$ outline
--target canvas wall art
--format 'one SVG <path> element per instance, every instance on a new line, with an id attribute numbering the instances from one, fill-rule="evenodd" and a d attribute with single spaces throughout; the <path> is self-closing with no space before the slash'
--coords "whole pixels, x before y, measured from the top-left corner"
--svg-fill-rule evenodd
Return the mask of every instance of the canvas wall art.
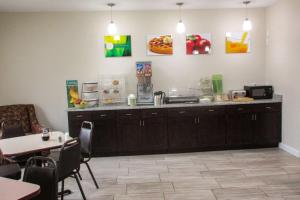
<path id="1" fill-rule="evenodd" d="M 148 35 L 147 38 L 147 55 L 172 55 L 173 53 L 173 40 L 172 35 Z"/>
<path id="2" fill-rule="evenodd" d="M 186 36 L 186 54 L 189 55 L 210 54 L 211 52 L 211 48 L 212 44 L 211 39 L 211 34 L 209 33 L 202 33 L 200 34 L 190 34 Z"/>
<path id="3" fill-rule="evenodd" d="M 118 36 L 104 36 L 105 50 L 105 57 L 125 57 L 130 56 L 132 55 L 131 42 L 131 36 L 129 35 L 122 35 Z"/>
<path id="4" fill-rule="evenodd" d="M 227 32 L 226 35 L 226 52 L 227 54 L 242 53 L 249 53 L 251 52 L 250 41 L 250 33 L 248 32 Z"/>

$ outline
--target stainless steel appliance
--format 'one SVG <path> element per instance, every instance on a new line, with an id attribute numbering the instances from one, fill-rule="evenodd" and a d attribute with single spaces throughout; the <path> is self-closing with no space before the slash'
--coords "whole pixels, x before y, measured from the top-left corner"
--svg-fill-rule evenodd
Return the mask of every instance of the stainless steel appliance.
<path id="1" fill-rule="evenodd" d="M 199 98 L 195 96 L 169 96 L 171 97 L 167 97 L 165 98 L 165 102 L 166 104 L 179 103 L 199 103 Z"/>
<path id="2" fill-rule="evenodd" d="M 229 96 L 230 100 L 234 100 L 240 98 L 242 98 L 246 96 L 246 91 L 244 90 L 233 90 L 229 91 Z"/>
<path id="3" fill-rule="evenodd" d="M 158 106 L 164 103 L 165 97 L 165 95 L 166 97 L 165 92 L 161 91 L 156 91 L 158 92 L 154 92 L 154 106 Z"/>
<path id="4" fill-rule="evenodd" d="M 265 85 L 260 86 L 244 86 L 244 88 L 246 91 L 246 96 L 255 99 L 272 99 L 273 97 L 274 89 L 273 91 L 273 86 L 267 85 Z"/>

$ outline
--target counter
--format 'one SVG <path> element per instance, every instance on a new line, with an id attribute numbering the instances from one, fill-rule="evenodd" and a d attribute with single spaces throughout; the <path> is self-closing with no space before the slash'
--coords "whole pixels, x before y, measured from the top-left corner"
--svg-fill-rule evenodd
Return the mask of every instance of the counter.
<path id="1" fill-rule="evenodd" d="M 276 103 L 281 103 L 282 101 L 282 96 L 280 95 L 274 95 L 273 99 L 256 100 L 249 102 L 240 102 L 226 101 L 220 102 L 200 103 L 191 103 L 171 104 L 165 104 L 158 106 L 151 105 L 135 106 L 129 106 L 126 104 L 107 105 L 103 105 L 98 107 L 88 108 L 82 109 L 74 108 L 70 108 L 66 111 L 71 112 L 77 111 L 75 112 L 82 111 L 96 111 L 115 110 L 119 110 L 140 109 L 144 109 L 165 108 L 169 108 L 190 107 L 198 107 L 217 106 L 236 105 L 255 104 Z"/>
<path id="2" fill-rule="evenodd" d="M 130 155 L 164 153 L 177 153 L 198 151 L 236 149 L 277 147 L 281 140 L 282 102 L 282 97 L 277 95 L 273 99 L 265 100 L 257 100 L 250 102 L 220 102 L 189 104 L 167 104 L 159 106 L 138 106 L 132 107 L 125 105 L 119 105 L 101 106 L 96 108 L 78 109 L 68 109 L 69 132 L 72 137 L 78 137 L 81 127 L 82 121 L 91 121 L 94 125 L 94 132 L 92 144 L 93 156 L 107 156 Z"/>

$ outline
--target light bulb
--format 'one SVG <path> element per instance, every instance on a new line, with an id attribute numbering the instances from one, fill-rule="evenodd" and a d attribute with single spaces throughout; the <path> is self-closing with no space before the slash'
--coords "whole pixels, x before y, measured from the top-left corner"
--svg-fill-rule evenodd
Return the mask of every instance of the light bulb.
<path id="1" fill-rule="evenodd" d="M 116 24 L 112 21 L 111 21 L 108 26 L 107 30 L 110 35 L 116 35 L 117 31 L 117 29 Z"/>
<path id="2" fill-rule="evenodd" d="M 243 23 L 243 30 L 246 31 L 251 31 L 252 29 L 252 25 L 251 21 L 247 18 L 246 18 Z"/>
<path id="3" fill-rule="evenodd" d="M 183 20 L 180 20 L 177 25 L 177 31 L 180 35 L 181 34 L 185 32 L 185 26 L 183 22 L 181 21 Z"/>

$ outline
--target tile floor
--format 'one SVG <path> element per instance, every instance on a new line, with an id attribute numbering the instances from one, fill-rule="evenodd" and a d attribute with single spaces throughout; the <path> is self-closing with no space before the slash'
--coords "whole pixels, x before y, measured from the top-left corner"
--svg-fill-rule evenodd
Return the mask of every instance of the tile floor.
<path id="1" fill-rule="evenodd" d="M 246 150 L 174 154 L 135 156 L 92 158 L 91 165 L 97 180 L 100 185 L 100 189 L 96 189 L 85 166 L 82 165 L 81 174 L 83 178 L 82 185 L 88 200 L 300 200 L 300 159 L 292 156 L 283 151 L 276 148 L 270 149 Z M 74 192 L 64 199 L 73 200 L 81 199 L 80 193 L 74 179 L 70 178 L 66 181 L 65 186 Z"/>

